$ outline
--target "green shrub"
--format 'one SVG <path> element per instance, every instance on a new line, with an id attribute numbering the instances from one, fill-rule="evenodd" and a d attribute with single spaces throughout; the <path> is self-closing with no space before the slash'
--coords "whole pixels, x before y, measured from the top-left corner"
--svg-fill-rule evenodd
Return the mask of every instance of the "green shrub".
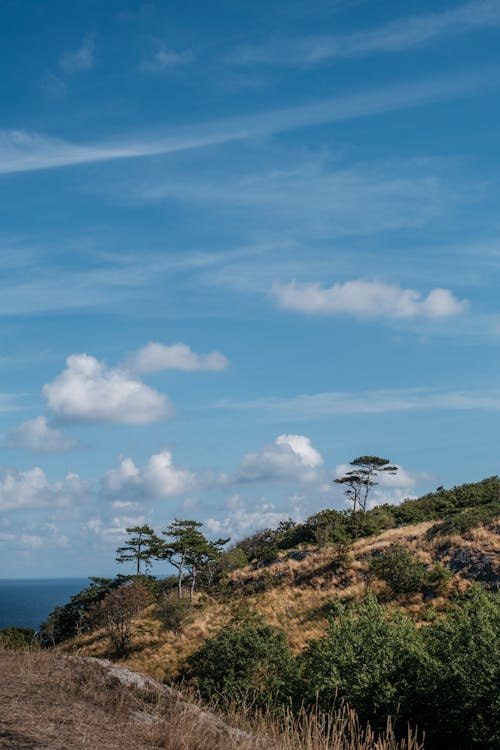
<path id="1" fill-rule="evenodd" d="M 400 713 L 411 717 L 411 695 L 421 663 L 424 658 L 420 636 L 413 622 L 401 613 L 392 612 L 378 603 L 374 597 L 369 596 L 365 601 L 343 607 L 337 604 L 332 612 L 333 616 L 326 637 L 310 642 L 304 653 L 298 659 L 298 677 L 295 689 L 295 701 L 298 706 L 303 701 L 312 706 L 317 702 L 320 709 L 328 713 L 341 699 L 355 707 L 362 721 L 368 720 L 377 728 L 383 728 L 389 715 L 395 716 Z"/>
<path id="2" fill-rule="evenodd" d="M 273 529 L 263 529 L 240 541 L 235 547 L 243 552 L 249 562 L 262 563 L 269 563 L 276 559 L 278 555 L 278 547 L 276 533 Z"/>
<path id="3" fill-rule="evenodd" d="M 458 750 L 471 750 L 475 748 L 489 750 L 500 747 L 500 604 L 499 594 L 489 594 L 479 586 L 473 586 L 466 595 L 457 600 L 443 621 L 423 629 L 424 642 L 429 658 L 427 669 L 423 671 L 416 687 L 414 711 L 420 726 L 426 729 L 427 738 L 426 747 L 430 750 L 452 747 Z"/>
<path id="4" fill-rule="evenodd" d="M 487 525 L 500 516 L 500 499 L 489 504 L 471 508 L 460 511 L 450 516 L 429 530 L 428 537 L 432 538 L 436 536 L 445 536 L 457 534 L 464 535 L 472 529 L 483 525 Z"/>
<path id="5" fill-rule="evenodd" d="M 293 661 L 283 633 L 269 626 L 258 615 L 247 614 L 236 617 L 225 627 L 214 636 L 206 640 L 202 647 L 188 658 L 184 675 L 196 685 L 203 698 L 209 701 L 217 700 L 229 703 L 236 700 L 248 702 L 255 707 L 278 705 L 287 698 L 293 667 Z"/>
<path id="6" fill-rule="evenodd" d="M 348 540 L 350 536 L 349 530 L 350 520 L 350 514 L 346 511 L 339 511 L 331 509 L 326 509 L 309 517 L 305 524 L 309 536 L 312 541 L 321 545 L 342 543 Z"/>
<path id="7" fill-rule="evenodd" d="M 0 649 L 21 650 L 34 645 L 38 644 L 37 634 L 34 629 L 25 627 L 19 627 L 11 626 L 0 629 Z"/>
<path id="8" fill-rule="evenodd" d="M 420 561 L 404 546 L 394 543 L 379 556 L 372 557 L 369 564 L 370 571 L 388 583 L 395 595 L 419 592 L 430 581 L 426 565 Z"/>

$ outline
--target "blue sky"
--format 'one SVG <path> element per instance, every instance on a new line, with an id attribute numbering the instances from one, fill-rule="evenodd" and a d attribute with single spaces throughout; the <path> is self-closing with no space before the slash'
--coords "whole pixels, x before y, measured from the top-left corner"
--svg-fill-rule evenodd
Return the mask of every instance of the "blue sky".
<path id="1" fill-rule="evenodd" d="M 105 3 L 0 0 L 1 113 L 0 118 L 0 442 L 0 577 L 110 574 L 118 569 L 113 556 L 127 526 L 146 521 L 161 530 L 175 517 L 193 517 L 205 522 L 209 534 L 239 537 L 290 516 L 299 520 L 324 507 L 344 507 L 342 493 L 331 482 L 357 454 L 382 454 L 402 468 L 373 492 L 373 502 L 397 502 L 437 486 L 476 480 L 498 472 L 500 301 L 500 237 L 498 135 L 500 80 L 500 1 L 496 0 L 451 3 L 367 1 L 156 3 L 111 0 Z"/>

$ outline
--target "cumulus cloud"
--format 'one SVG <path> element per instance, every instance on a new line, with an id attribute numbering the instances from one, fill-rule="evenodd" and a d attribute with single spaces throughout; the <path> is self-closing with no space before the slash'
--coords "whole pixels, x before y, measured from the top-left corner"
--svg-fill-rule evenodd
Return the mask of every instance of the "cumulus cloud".
<path id="1" fill-rule="evenodd" d="M 94 63 L 95 34 L 88 34 L 83 40 L 81 45 L 76 51 L 67 53 L 62 56 L 60 60 L 60 66 L 65 73 L 69 75 L 76 73 L 86 72 L 92 68 Z"/>
<path id="2" fill-rule="evenodd" d="M 20 471 L 10 468 L 0 468 L 0 510 L 13 510 L 29 508 L 50 507 L 60 507 L 69 506 L 82 500 L 88 495 L 88 484 L 76 474 L 67 474 L 64 479 L 53 483 L 49 481 L 44 471 L 39 466 L 25 471 Z"/>
<path id="3" fill-rule="evenodd" d="M 183 343 L 177 343 L 169 346 L 155 342 L 149 342 L 146 346 L 131 355 L 127 362 L 128 369 L 139 374 L 151 373 L 163 370 L 172 369 L 187 371 L 223 370 L 230 364 L 224 355 L 216 351 L 205 354 L 198 354 L 192 351 L 190 347 Z"/>
<path id="4" fill-rule="evenodd" d="M 126 424 L 146 424 L 162 420 L 172 415 L 173 410 L 167 398 L 122 370 L 108 368 L 105 364 L 86 354 L 75 354 L 67 358 L 67 367 L 53 382 L 43 386 L 43 393 L 52 412 L 62 419 L 70 421 L 84 421 Z"/>
<path id="5" fill-rule="evenodd" d="M 45 416 L 40 416 L 32 420 L 26 421 L 9 432 L 7 436 L 7 446 L 11 447 L 27 449 L 34 452 L 45 453 L 65 452 L 77 447 L 77 441 L 65 435 L 62 431 L 50 426 Z"/>
<path id="6" fill-rule="evenodd" d="M 151 456 L 146 465 L 142 467 L 137 467 L 131 458 L 126 458 L 121 461 L 118 467 L 107 472 L 101 481 L 102 493 L 108 497 L 119 497 L 124 501 L 170 498 L 184 494 L 192 489 L 196 484 L 197 479 L 195 474 L 175 465 L 170 451 L 166 450 Z"/>
<path id="7" fill-rule="evenodd" d="M 257 502 L 253 499 L 247 500 L 238 493 L 227 499 L 225 506 L 226 515 L 221 518 L 209 517 L 204 522 L 208 530 L 214 535 L 231 536 L 239 538 L 257 529 L 269 527 L 274 528 L 282 521 L 297 515 L 295 510 L 284 512 L 277 510 L 274 504 L 264 500 Z"/>
<path id="8" fill-rule="evenodd" d="M 425 297 L 421 292 L 411 289 L 404 289 L 394 284 L 358 279 L 323 287 L 317 283 L 300 283 L 293 281 L 287 284 L 275 284 L 272 291 L 280 307 L 306 313 L 330 315 L 345 314 L 361 318 L 370 318 L 385 317 L 398 319 L 423 318 L 437 319 L 457 315 L 465 311 L 467 304 L 466 300 L 458 300 L 450 290 L 439 288 L 432 289 Z"/>
<path id="9" fill-rule="evenodd" d="M 302 435 L 290 435 L 284 434 L 277 437 L 273 443 L 267 445 L 259 452 L 247 454 L 243 459 L 236 476 L 236 481 L 241 483 L 287 480 L 295 480 L 308 482 L 316 480 L 319 474 L 319 470 L 323 463 L 323 459 L 320 453 L 312 446 L 310 438 Z"/>

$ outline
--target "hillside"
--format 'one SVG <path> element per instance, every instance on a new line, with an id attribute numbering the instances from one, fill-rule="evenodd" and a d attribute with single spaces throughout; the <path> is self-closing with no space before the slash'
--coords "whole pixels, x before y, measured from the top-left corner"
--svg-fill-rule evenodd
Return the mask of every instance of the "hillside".
<path id="1" fill-rule="evenodd" d="M 53 679 L 75 701 L 91 701 L 102 692 L 103 707 L 116 700 L 114 686 L 156 680 L 154 705 L 163 704 L 166 694 L 182 711 L 186 727 L 174 711 L 175 732 L 168 733 L 164 717 L 159 719 L 165 736 L 150 735 L 158 721 L 147 717 L 149 739 L 134 739 L 136 747 L 218 748 L 223 734 L 230 749 L 233 735 L 221 722 L 249 732 L 238 746 L 320 750 L 418 747 L 424 733 L 427 750 L 453 746 L 457 750 L 488 750 L 500 743 L 500 718 L 497 704 L 500 655 L 499 477 L 492 477 L 478 482 L 432 493 L 396 506 L 385 505 L 356 513 L 326 509 L 297 524 L 289 521 L 251 535 L 228 550 L 214 550 L 199 531 L 199 522 L 175 520 L 175 525 L 202 556 L 209 549 L 208 562 L 198 568 L 197 575 L 160 579 L 145 575 L 92 580 L 91 585 L 54 611 L 42 630 L 42 644 L 56 647 L 23 663 L 7 655 L 7 670 L 24 669 L 26 679 L 18 681 L 18 705 L 31 677 L 46 669 L 39 692 L 54 699 L 53 689 L 43 691 L 43 679 Z M 222 717 L 207 719 L 216 736 L 204 745 L 190 734 L 192 722 L 207 739 L 191 704 L 165 683 L 193 692 Z M 29 636 L 15 629 L 0 633 L 0 647 L 22 648 Z M 123 696 L 119 689 L 118 705 L 128 707 L 122 721 L 130 722 L 130 695 Z M 148 527 L 128 530 L 133 533 L 154 534 Z M 139 734 L 133 714 L 130 737 Z M 177 599 L 179 579 L 184 582 L 183 597 Z M 363 739 L 361 727 L 376 734 Z M 139 699 L 139 714 L 148 713 Z"/>
<path id="2" fill-rule="evenodd" d="M 302 545 L 298 548 L 281 552 L 273 563 L 262 565 L 249 565 L 230 573 L 225 594 L 215 595 L 199 594 L 190 616 L 179 629 L 169 629 L 161 619 L 155 606 L 151 606 L 135 620 L 132 651 L 122 660 L 126 665 L 146 673 L 161 681 L 169 681 L 176 677 L 187 656 L 196 650 L 206 639 L 228 622 L 233 612 L 242 606 L 261 613 L 268 623 L 284 630 L 293 652 L 299 653 L 311 639 L 320 637 L 326 631 L 328 604 L 337 597 L 346 600 L 359 598 L 370 588 L 379 598 L 395 608 L 400 607 L 419 623 L 424 624 L 443 613 L 451 593 L 468 589 L 474 579 L 491 589 L 497 589 L 500 579 L 499 552 L 500 540 L 496 521 L 464 533 L 445 536 L 433 536 L 433 531 L 442 521 L 431 521 L 389 529 L 379 534 L 357 540 L 347 549 L 334 546 Z M 429 568 L 436 565 L 445 566 L 451 571 L 451 577 L 436 586 L 429 586 L 421 592 L 393 596 L 387 584 L 369 572 L 369 561 L 394 544 L 406 548 Z M 110 657 L 113 651 L 105 634 L 100 630 L 63 644 L 65 650 L 91 656 Z"/>
<path id="3" fill-rule="evenodd" d="M 422 750 L 422 745 L 411 737 L 400 743 L 396 741 L 390 728 L 376 741 L 371 732 L 361 730 L 352 712 L 345 712 L 330 728 L 326 736 L 314 721 L 305 724 L 300 721 L 269 722 L 262 718 L 252 723 L 244 716 L 233 714 L 226 720 L 201 708 L 195 702 L 186 699 L 178 692 L 147 677 L 104 661 L 74 657 L 66 657 L 54 652 L 13 652 L 0 649 L 0 749 L 5 750 L 180 750 L 295 750 L 300 747 L 310 750 Z"/>

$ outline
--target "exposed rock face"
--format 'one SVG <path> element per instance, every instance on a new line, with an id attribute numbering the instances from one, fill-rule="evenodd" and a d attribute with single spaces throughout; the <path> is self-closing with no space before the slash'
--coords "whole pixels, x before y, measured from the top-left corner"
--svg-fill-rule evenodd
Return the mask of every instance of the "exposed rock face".
<path id="1" fill-rule="evenodd" d="M 461 548 L 444 550 L 438 554 L 438 558 L 455 573 L 460 573 L 463 577 L 480 583 L 490 590 L 495 591 L 500 590 L 500 571 L 498 562 L 493 560 L 489 555 L 476 551 L 469 547 L 463 547 Z"/>

